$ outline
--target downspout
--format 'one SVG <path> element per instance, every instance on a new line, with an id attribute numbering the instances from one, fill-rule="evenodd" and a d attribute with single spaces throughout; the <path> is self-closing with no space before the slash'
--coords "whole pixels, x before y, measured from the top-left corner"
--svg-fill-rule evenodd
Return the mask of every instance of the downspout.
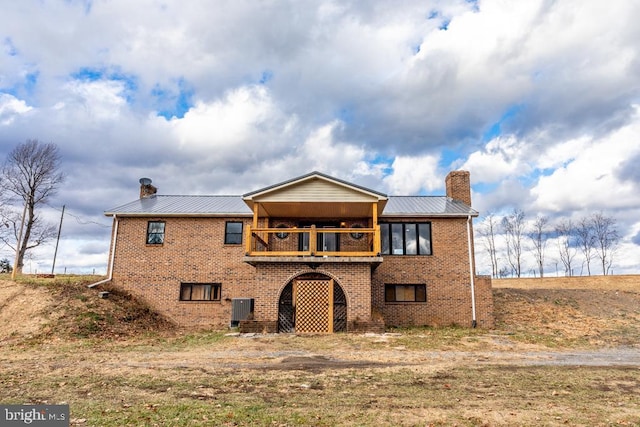
<path id="1" fill-rule="evenodd" d="M 467 229 L 468 251 L 469 260 L 470 280 L 471 292 L 472 314 L 472 327 L 476 328 L 477 324 L 476 313 L 475 290 L 475 276 L 473 266 L 473 256 L 471 238 L 471 215 L 469 215 L 467 222 Z"/>
<path id="2" fill-rule="evenodd" d="M 113 216 L 115 224 L 114 225 L 114 231 L 111 244 L 111 255 L 108 268 L 108 277 L 105 279 L 89 285 L 86 287 L 93 288 L 102 284 L 109 283 L 112 279 L 113 273 L 113 269 L 116 247 L 116 245 L 119 221 L 115 214 Z"/>

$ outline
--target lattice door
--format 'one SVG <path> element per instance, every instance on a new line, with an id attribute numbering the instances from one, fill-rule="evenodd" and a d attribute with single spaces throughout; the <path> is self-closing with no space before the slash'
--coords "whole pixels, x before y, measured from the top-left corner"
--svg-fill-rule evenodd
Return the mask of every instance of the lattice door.
<path id="1" fill-rule="evenodd" d="M 334 323 L 333 330 L 335 332 L 345 332 L 347 329 L 347 306 L 346 297 L 341 287 L 336 283 L 334 283 L 333 290 L 334 290 L 333 299 L 334 299 L 333 304 L 333 325 Z"/>
<path id="2" fill-rule="evenodd" d="M 290 333 L 295 332 L 295 307 L 293 303 L 293 288 L 290 282 L 282 291 L 279 301 L 278 324 L 278 331 L 281 332 Z"/>
<path id="3" fill-rule="evenodd" d="M 333 280 L 296 280 L 294 284 L 295 288 L 294 294 L 296 315 L 296 326 L 295 328 L 297 333 L 328 333 L 333 332 Z"/>

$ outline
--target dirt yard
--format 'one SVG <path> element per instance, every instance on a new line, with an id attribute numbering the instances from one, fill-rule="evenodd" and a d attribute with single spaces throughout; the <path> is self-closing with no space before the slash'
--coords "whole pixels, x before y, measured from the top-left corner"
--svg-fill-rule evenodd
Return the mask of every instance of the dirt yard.
<path id="1" fill-rule="evenodd" d="M 460 426 L 565 425 L 577 426 L 640 425 L 640 276 L 627 276 L 605 280 L 535 281 L 496 281 L 494 288 L 497 326 L 494 330 L 474 330 L 459 328 L 423 328 L 391 330 L 384 334 L 313 336 L 281 335 L 239 335 L 229 331 L 180 331 L 116 290 L 108 299 L 98 299 L 97 292 L 75 282 L 40 284 L 0 282 L 0 403 L 70 403 L 73 425 L 110 426 L 189 426 L 196 425 L 293 426 L 456 425 Z"/>

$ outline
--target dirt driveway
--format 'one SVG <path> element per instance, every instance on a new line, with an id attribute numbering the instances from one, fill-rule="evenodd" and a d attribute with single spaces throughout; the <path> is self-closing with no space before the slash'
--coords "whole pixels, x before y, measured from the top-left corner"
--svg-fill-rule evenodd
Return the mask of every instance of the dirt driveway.
<path id="1" fill-rule="evenodd" d="M 470 350 L 440 350 L 436 351 L 409 349 L 404 344 L 408 339 L 417 340 L 428 338 L 417 335 L 409 337 L 398 334 L 367 334 L 357 337 L 358 345 L 343 348 L 337 347 L 323 348 L 317 344 L 331 344 L 333 337 L 306 337 L 279 335 L 229 334 L 236 338 L 225 344 L 232 349 L 201 348 L 185 351 L 129 353 L 115 361 L 111 360 L 105 364 L 114 368 L 149 369 L 196 369 L 202 366 L 215 366 L 220 369 L 299 370 L 314 372 L 341 369 L 428 365 L 435 368 L 457 365 L 473 366 L 500 365 L 523 366 L 580 366 L 603 367 L 621 366 L 640 367 L 640 346 L 593 349 L 538 349 L 534 346 L 509 342 L 505 337 L 486 335 L 476 337 L 473 344 L 467 344 Z M 315 341 L 312 345 L 303 341 Z"/>

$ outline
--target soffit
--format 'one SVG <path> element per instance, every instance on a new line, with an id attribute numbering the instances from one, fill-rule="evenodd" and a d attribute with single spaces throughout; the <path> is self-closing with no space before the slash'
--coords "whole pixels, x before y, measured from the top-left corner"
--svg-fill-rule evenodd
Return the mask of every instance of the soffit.
<path id="1" fill-rule="evenodd" d="M 259 208 L 258 215 L 262 217 L 301 218 L 362 218 L 371 217 L 373 204 L 369 202 L 364 203 L 356 202 L 276 202 L 272 203 L 259 203 Z M 378 211 L 382 210 L 379 207 Z"/>

